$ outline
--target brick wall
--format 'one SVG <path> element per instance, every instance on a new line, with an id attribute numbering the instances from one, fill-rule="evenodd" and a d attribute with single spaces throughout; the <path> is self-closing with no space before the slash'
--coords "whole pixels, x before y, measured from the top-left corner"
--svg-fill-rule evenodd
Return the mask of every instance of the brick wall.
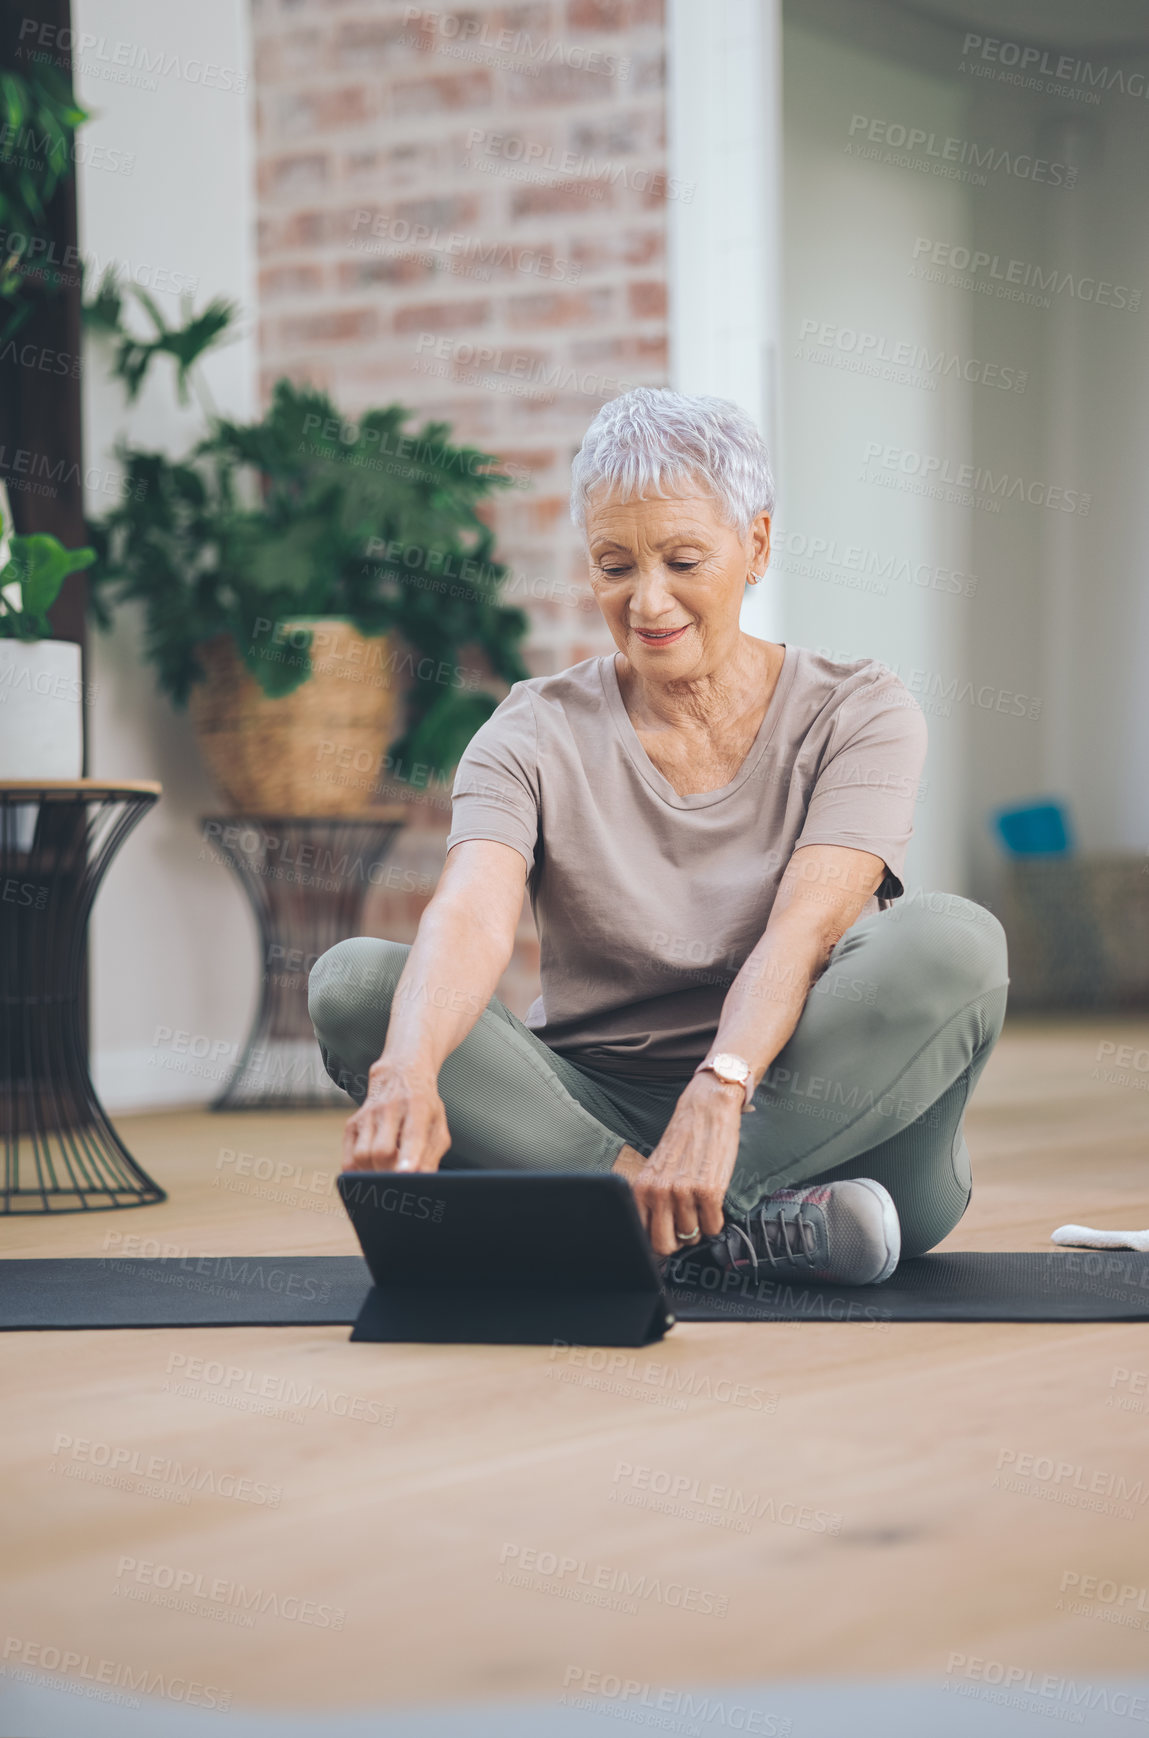
<path id="1" fill-rule="evenodd" d="M 257 90 L 261 380 L 264 394 L 282 374 L 323 387 L 350 418 L 372 405 L 401 401 L 423 417 L 450 421 L 456 436 L 504 456 L 523 483 L 491 506 L 500 557 L 513 569 L 507 596 L 532 616 L 526 659 L 534 674 L 547 674 L 610 647 L 589 592 L 567 509 L 570 461 L 597 406 L 633 383 L 665 384 L 667 374 L 665 88 L 662 0 L 539 0 L 521 5 L 476 4 L 452 13 L 383 0 L 253 0 Z M 425 880 L 437 874 L 447 813 L 442 802 L 416 805 L 400 852 Z M 536 991 L 537 949 L 528 914 L 502 993 L 518 1012 Z M 370 915 L 377 934 L 412 935 L 424 897 L 384 897 Z"/>

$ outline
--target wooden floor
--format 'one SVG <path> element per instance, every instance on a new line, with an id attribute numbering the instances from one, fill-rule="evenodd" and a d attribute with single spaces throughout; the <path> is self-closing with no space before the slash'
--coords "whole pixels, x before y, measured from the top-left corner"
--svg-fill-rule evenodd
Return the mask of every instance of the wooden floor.
<path id="1" fill-rule="evenodd" d="M 345 1328 L 12 1334 L 0 1336 L 5 1425 L 0 1440 L 0 1483 L 11 1524 L 0 1561 L 5 1635 L 200 1680 L 229 1694 L 233 1707 L 306 1710 L 557 1695 L 590 1671 L 666 1686 L 872 1675 L 962 1677 L 972 1656 L 1039 1673 L 1144 1674 L 1149 1613 L 1149 1330 L 1139 1325 L 685 1325 L 614 1372 L 543 1349 L 351 1346 Z M 1149 1045 L 1149 1023 L 1011 1024 L 983 1079 L 968 1125 L 976 1194 L 950 1248 L 1041 1249 L 1058 1223 L 1149 1224 L 1149 1069 L 1120 1084 L 1096 1075 L 1099 1043 Z M 127 1143 L 172 1196 L 150 1210 L 0 1226 L 1 1255 L 353 1252 L 353 1238 L 329 1191 L 341 1117 L 186 1114 L 121 1119 Z M 168 1457 L 209 1476 L 185 1503 L 173 1493 Z M 1080 1603 L 1086 1577 L 1117 1584 Z M 281 1161 L 299 1169 L 288 1181 L 260 1178 Z"/>

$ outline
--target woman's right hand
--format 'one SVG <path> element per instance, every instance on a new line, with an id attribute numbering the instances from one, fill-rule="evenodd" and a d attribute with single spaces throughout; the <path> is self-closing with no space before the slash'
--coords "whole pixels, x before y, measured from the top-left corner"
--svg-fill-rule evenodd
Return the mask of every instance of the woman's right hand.
<path id="1" fill-rule="evenodd" d="M 389 1171 L 399 1170 L 435 1171 L 451 1143 L 444 1106 L 438 1092 L 436 1077 L 430 1071 L 380 1058 L 369 1069 L 367 1099 L 348 1121 L 343 1136 L 344 1170 Z"/>

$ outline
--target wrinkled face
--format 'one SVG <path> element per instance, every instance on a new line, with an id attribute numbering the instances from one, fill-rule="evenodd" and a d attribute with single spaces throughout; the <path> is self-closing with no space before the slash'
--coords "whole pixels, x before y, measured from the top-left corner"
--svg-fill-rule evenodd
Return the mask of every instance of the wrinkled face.
<path id="1" fill-rule="evenodd" d="M 657 681 L 683 680 L 713 672 L 733 653 L 739 637 L 739 614 L 749 574 L 763 573 L 769 556 L 769 516 L 761 513 L 745 536 L 722 520 L 715 497 L 701 490 L 669 498 L 621 499 L 610 494 L 590 497 L 586 525 L 592 590 L 618 647 L 641 678 Z"/>

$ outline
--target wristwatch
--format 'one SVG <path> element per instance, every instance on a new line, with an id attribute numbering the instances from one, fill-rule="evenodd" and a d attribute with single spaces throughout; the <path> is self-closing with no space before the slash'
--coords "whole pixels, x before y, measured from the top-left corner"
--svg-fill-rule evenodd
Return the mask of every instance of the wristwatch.
<path id="1" fill-rule="evenodd" d="M 753 1072 L 751 1066 L 744 1058 L 732 1053 L 721 1052 L 709 1057 L 699 1064 L 694 1072 L 709 1071 L 725 1084 L 736 1084 L 742 1086 L 744 1095 L 743 1113 L 752 1112 L 757 1108 L 751 1103 L 753 1091 Z"/>

